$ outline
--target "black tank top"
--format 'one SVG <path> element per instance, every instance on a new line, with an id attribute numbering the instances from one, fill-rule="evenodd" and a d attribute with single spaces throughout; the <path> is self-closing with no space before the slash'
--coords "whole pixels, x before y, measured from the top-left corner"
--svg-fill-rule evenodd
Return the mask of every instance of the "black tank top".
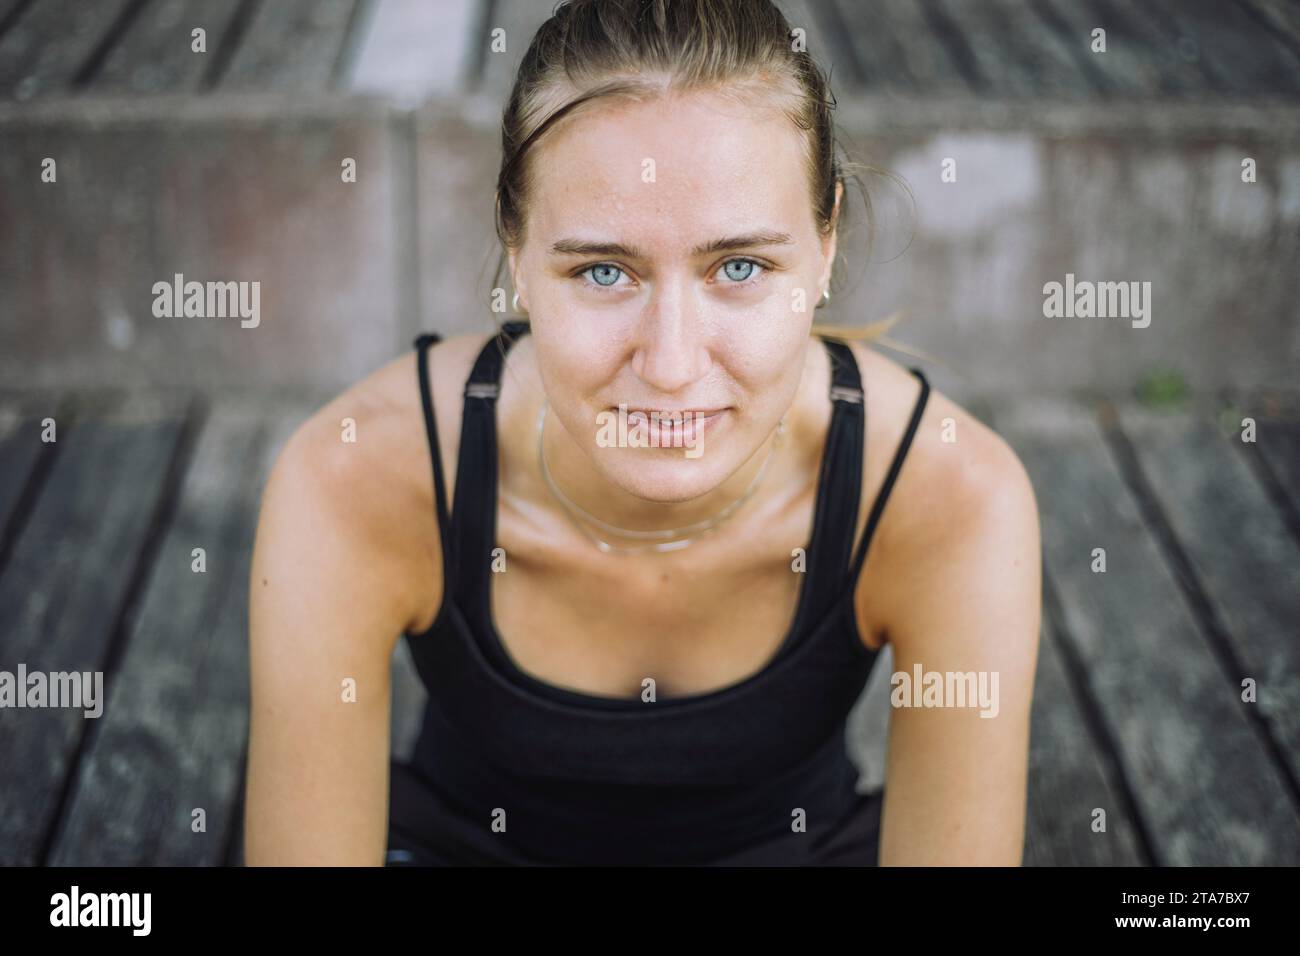
<path id="1" fill-rule="evenodd" d="M 757 673 L 723 688 L 699 694 L 660 697 L 655 701 L 584 694 L 545 682 L 517 668 L 505 650 L 491 618 L 490 591 L 497 511 L 498 455 L 495 406 L 506 351 L 529 326 L 509 323 L 481 349 L 465 387 L 453 513 L 449 515 L 427 366 L 427 351 L 438 335 L 417 337 L 419 382 L 430 451 L 443 557 L 443 603 L 434 621 L 424 633 L 404 635 L 429 699 L 410 763 L 437 796 L 428 826 L 434 840 L 455 843 L 469 862 L 559 864 L 699 864 L 748 855 L 761 861 L 816 862 L 818 852 L 852 828 L 858 773 L 846 750 L 845 724 L 877 657 L 858 637 L 852 595 L 869 543 L 923 412 L 930 386 L 918 368 L 921 392 L 856 550 L 852 551 L 862 484 L 866 407 L 858 367 L 847 345 L 823 338 L 831 358 L 833 411 L 820 465 L 812 531 L 794 621 L 779 649 Z"/>

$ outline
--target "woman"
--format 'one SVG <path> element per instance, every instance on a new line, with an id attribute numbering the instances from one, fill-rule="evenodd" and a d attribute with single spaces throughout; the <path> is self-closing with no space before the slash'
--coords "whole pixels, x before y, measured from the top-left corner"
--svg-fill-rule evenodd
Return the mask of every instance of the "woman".
<path id="1" fill-rule="evenodd" d="M 1035 500 L 1024 470 L 1004 442 L 925 381 L 862 345 L 813 334 L 811 304 L 828 298 L 845 177 L 836 156 L 824 80 L 769 0 L 579 0 L 561 5 L 530 46 L 504 118 L 497 212 L 517 317 L 494 336 L 419 337 L 416 348 L 325 405 L 287 444 L 265 489 L 251 576 L 252 711 L 246 840 L 248 863 L 1018 864 L 1022 853 L 1029 715 L 1039 627 L 1039 543 Z M 995 708 L 901 692 L 891 718 L 885 792 L 859 795 L 844 739 L 844 721 L 884 643 L 891 642 L 898 684 L 918 673 L 995 675 Z M 389 763 L 389 667 L 396 640 L 404 633 L 430 699 L 412 763 Z M 355 422 L 356 441 L 340 440 L 342 420 Z"/>

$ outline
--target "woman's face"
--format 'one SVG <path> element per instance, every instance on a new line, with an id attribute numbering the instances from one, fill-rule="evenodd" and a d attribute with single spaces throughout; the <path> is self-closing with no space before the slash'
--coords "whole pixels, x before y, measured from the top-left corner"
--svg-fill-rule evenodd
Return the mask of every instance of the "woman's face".
<path id="1" fill-rule="evenodd" d="M 749 459 L 790 408 L 802 376 L 814 307 L 829 280 L 835 236 L 824 241 L 815 231 L 801 134 L 779 110 L 749 106 L 713 93 L 694 93 L 650 102 L 598 101 L 560 122 L 536 148 L 524 245 L 509 256 L 521 308 L 529 313 L 538 369 L 553 414 L 603 477 L 639 498 L 671 503 L 696 498 L 716 488 Z"/>

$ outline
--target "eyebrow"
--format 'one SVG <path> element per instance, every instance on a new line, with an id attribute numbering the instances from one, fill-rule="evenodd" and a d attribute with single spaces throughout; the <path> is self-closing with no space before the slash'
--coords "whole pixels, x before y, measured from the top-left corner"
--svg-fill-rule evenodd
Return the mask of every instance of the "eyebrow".
<path id="1" fill-rule="evenodd" d="M 715 239 L 697 246 L 691 251 L 694 258 L 718 252 L 762 246 L 791 244 L 795 240 L 787 233 L 771 230 L 760 230 L 754 232 Z M 635 247 L 615 242 L 591 241 L 565 237 L 553 243 L 549 251 L 554 255 L 598 255 L 619 256 L 630 259 L 645 259 L 645 255 Z"/>

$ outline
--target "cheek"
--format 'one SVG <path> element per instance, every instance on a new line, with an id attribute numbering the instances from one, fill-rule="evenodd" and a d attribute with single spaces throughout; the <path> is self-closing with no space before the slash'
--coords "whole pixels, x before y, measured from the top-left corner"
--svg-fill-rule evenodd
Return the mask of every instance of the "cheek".
<path id="1" fill-rule="evenodd" d="M 542 335 L 534 331 L 538 371 L 551 404 L 556 407 L 577 408 L 600 392 L 617 370 L 618 356 L 595 336 L 576 328 L 570 329 L 547 329 Z"/>
<path id="2" fill-rule="evenodd" d="M 751 403 L 758 405 L 787 401 L 801 378 L 808 333 L 795 322 L 785 322 L 747 331 L 738 346 L 729 350 L 727 364 L 732 376 L 750 397 Z"/>

